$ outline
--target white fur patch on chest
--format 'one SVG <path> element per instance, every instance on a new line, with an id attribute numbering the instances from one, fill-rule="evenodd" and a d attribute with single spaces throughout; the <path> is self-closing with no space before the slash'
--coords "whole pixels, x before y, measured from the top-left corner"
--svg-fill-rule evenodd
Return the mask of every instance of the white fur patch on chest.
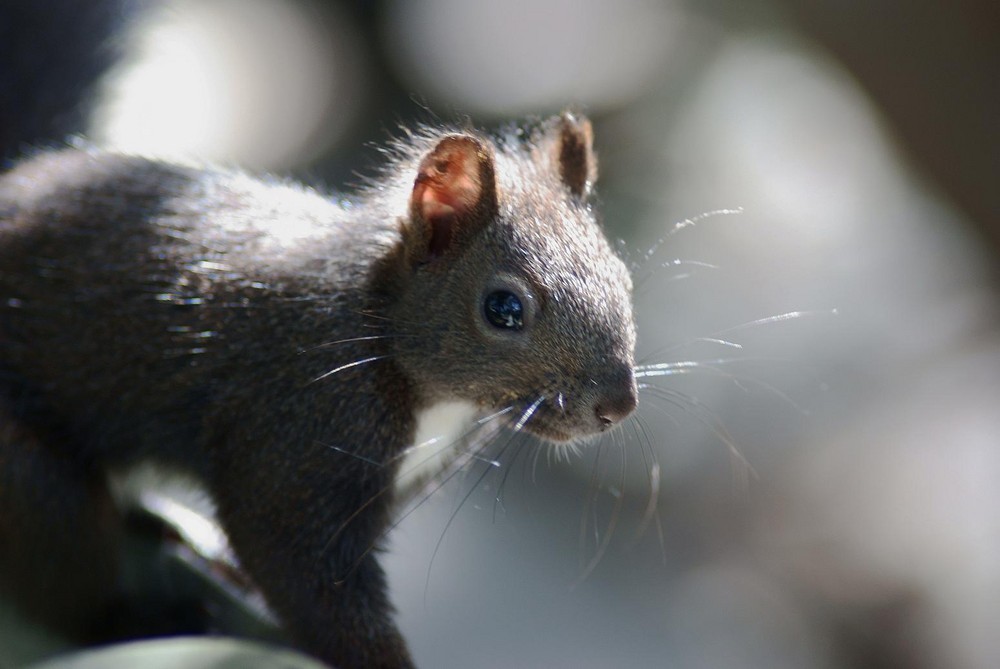
<path id="1" fill-rule="evenodd" d="M 465 401 L 447 401 L 437 403 L 417 413 L 414 442 L 408 449 L 399 467 L 395 482 L 396 497 L 398 501 L 405 501 L 446 468 L 462 453 L 471 433 L 475 432 L 476 418 L 480 412 L 473 403 Z"/>

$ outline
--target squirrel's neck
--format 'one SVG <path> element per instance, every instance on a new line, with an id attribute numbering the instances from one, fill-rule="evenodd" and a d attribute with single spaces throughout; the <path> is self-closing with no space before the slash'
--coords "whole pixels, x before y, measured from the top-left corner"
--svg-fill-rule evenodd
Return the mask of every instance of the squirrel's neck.
<path id="1" fill-rule="evenodd" d="M 416 412 L 414 440 L 400 463 L 395 482 L 396 500 L 404 503 L 410 499 L 439 474 L 458 461 L 461 455 L 468 452 L 468 445 L 480 437 L 476 419 L 481 410 L 472 402 L 456 400 L 438 402 Z"/>

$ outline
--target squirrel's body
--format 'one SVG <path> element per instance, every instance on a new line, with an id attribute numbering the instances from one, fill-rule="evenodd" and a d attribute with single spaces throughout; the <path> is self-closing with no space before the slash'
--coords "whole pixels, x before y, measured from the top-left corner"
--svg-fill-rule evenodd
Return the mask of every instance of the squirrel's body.
<path id="1" fill-rule="evenodd" d="M 626 417 L 636 405 L 630 281 L 595 222 L 589 198 L 595 172 L 588 122 L 566 114 L 526 133 L 493 140 L 473 132 L 429 131 L 410 138 L 380 179 L 353 200 L 332 201 L 299 186 L 98 151 L 71 150 L 38 155 L 0 177 L 0 585 L 29 611 L 81 633 L 114 604 L 119 524 L 107 488 L 107 472 L 146 459 L 200 478 L 217 506 L 219 518 L 244 568 L 299 644 L 340 667 L 407 667 L 411 661 L 392 620 L 384 580 L 373 550 L 388 525 L 393 481 L 425 410 L 451 402 L 554 441 L 567 441 L 602 431 Z"/>
<path id="2" fill-rule="evenodd" d="M 326 556 L 326 543 L 349 515 L 393 480 L 392 451 L 411 436 L 414 396 L 389 364 L 375 374 L 361 367 L 345 369 L 336 379 L 312 381 L 340 364 L 361 359 L 384 344 L 376 340 L 323 347 L 330 342 L 371 334 L 364 314 L 376 306 L 368 286 L 372 262 L 394 236 L 375 220 L 363 224 L 372 233 L 360 244 L 344 209 L 302 189 L 108 154 L 69 152 L 43 156 L 4 178 L 0 186 L 0 382 L 8 434 L 14 423 L 53 450 L 52 457 L 81 464 L 38 492 L 74 501 L 104 497 L 102 471 L 149 458 L 198 477 L 212 493 L 222 522 L 248 571 L 283 572 L 276 583 L 261 583 L 280 616 L 289 623 L 298 611 L 337 626 L 347 622 L 317 609 L 344 610 L 335 585 L 375 541 L 384 524 L 387 504 L 372 505 L 370 518 L 355 519 L 337 555 Z M 72 628 L 92 623 L 115 590 L 110 568 L 107 580 L 79 584 L 90 592 L 59 607 Z M 86 565 L 116 561 L 114 529 L 90 557 L 78 547 L 82 526 L 66 536 L 41 538 Z M 33 517 L 16 485 L 36 485 L 38 481 L 4 481 L 3 505 L 8 514 L 25 513 L 41 533 L 54 529 L 43 518 Z M 311 650 L 355 667 L 344 651 L 322 648 L 323 631 L 294 622 L 292 626 Z M 89 574 L 84 572 L 45 583 L 64 592 Z M 329 449 L 332 444 L 387 466 L 370 466 Z M 43 591 L 21 594 L 45 609 L 51 604 Z M 21 531 L 3 537 L 6 546 L 24 542 Z M 21 574 L 15 588 L 33 581 Z M 387 658 L 403 650 L 381 649 Z M 269 566 L 287 560 L 285 569 Z"/>

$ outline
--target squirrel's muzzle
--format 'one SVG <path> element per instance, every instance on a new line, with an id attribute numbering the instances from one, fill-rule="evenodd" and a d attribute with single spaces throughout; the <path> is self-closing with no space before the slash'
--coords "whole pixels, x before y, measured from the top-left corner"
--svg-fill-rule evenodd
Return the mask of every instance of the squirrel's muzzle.
<path id="1" fill-rule="evenodd" d="M 616 371 L 602 380 L 594 404 L 594 413 L 597 419 L 600 431 L 607 430 L 627 418 L 637 408 L 638 398 L 636 380 L 631 366 L 622 366 Z"/>

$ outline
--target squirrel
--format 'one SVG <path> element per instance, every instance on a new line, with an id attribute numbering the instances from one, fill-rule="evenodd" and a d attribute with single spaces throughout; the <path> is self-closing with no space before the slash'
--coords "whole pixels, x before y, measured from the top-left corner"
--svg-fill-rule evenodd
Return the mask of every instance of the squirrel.
<path id="1" fill-rule="evenodd" d="M 0 177 L 0 590 L 29 614 L 84 638 L 114 598 L 122 520 L 108 487 L 108 473 L 146 461 L 188 474 L 205 486 L 241 565 L 299 647 L 338 668 L 406 668 L 414 665 L 396 624 L 376 550 L 391 519 L 395 480 L 431 414 L 443 406 L 463 406 L 458 433 L 489 421 L 555 443 L 583 440 L 622 423 L 637 407 L 631 279 L 600 229 L 594 197 L 597 166 L 589 120 L 569 112 L 496 136 L 456 128 L 425 128 L 399 141 L 380 177 L 350 196 L 330 197 L 294 183 L 88 148 L 46 150 L 23 159 Z"/>

